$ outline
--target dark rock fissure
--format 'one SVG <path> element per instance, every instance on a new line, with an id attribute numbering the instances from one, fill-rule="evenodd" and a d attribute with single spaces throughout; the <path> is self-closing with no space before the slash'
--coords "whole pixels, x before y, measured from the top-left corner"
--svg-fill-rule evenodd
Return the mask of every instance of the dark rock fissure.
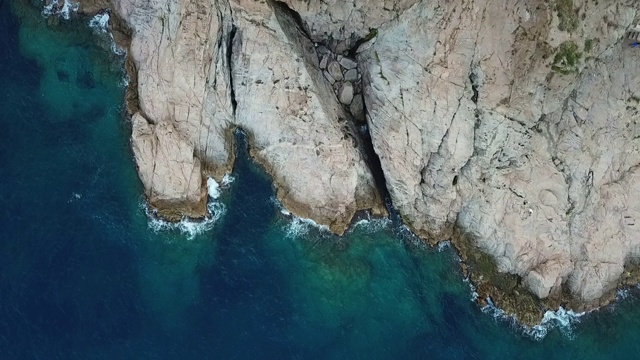
<path id="1" fill-rule="evenodd" d="M 469 79 L 472 86 L 473 96 L 472 94 L 471 100 L 477 105 L 479 94 L 478 86 L 477 81 L 477 76 L 474 72 L 470 72 Z"/>
<path id="2" fill-rule="evenodd" d="M 233 23 L 232 25 L 227 46 L 227 63 L 229 74 L 230 97 L 232 108 L 233 115 L 235 116 L 237 106 L 237 102 L 235 94 L 234 83 L 234 78 L 232 62 L 233 60 L 233 49 L 234 41 L 236 36 L 237 30 L 236 26 Z"/>
<path id="3" fill-rule="evenodd" d="M 348 55 L 351 57 L 355 57 L 357 53 L 357 49 L 363 44 L 371 40 L 377 36 L 378 34 L 378 30 L 374 28 L 369 28 L 369 34 L 366 36 L 355 41 L 354 45 L 348 51 Z"/>
<path id="4" fill-rule="evenodd" d="M 375 151 L 367 123 L 363 124 L 358 122 L 355 116 L 357 114 L 352 114 L 349 107 L 343 105 L 347 113 L 352 115 L 348 122 L 349 132 L 355 139 L 358 145 L 357 147 L 361 153 L 374 178 L 376 187 L 385 207 L 390 214 L 393 212 L 392 205 L 389 193 L 387 189 L 386 182 L 382 168 L 380 159 Z M 304 36 L 313 42 L 311 35 L 300 14 L 291 8 L 285 3 L 275 0 L 270 0 L 269 3 L 276 9 L 290 16 L 295 22 L 298 28 Z M 362 39 L 355 41 L 353 46 L 344 53 L 355 54 L 358 47 L 363 43 L 371 39 L 369 36 Z M 366 115 L 366 103 L 363 96 L 363 104 L 362 111 Z M 373 38 L 378 32 L 372 29 Z M 315 42 L 316 46 L 323 44 Z M 328 41 L 323 42 L 328 44 Z"/>
<path id="5" fill-rule="evenodd" d="M 305 36 L 311 41 L 311 37 L 310 37 L 308 28 L 306 27 L 302 18 L 300 14 L 294 10 L 290 8 L 287 4 L 281 1 L 273 0 L 269 0 L 269 2 L 273 8 L 278 10 L 284 13 L 289 15 L 294 21 L 297 26 Z"/>
<path id="6" fill-rule="evenodd" d="M 362 146 L 364 154 L 365 160 L 374 178 L 375 183 L 382 200 L 383 200 L 385 207 L 390 214 L 392 213 L 392 201 L 386 184 L 386 180 L 379 156 L 375 151 L 369 129 L 369 124 L 365 125 L 361 125 L 359 129 Z M 365 112 L 366 110 L 366 102 L 365 104 Z"/>

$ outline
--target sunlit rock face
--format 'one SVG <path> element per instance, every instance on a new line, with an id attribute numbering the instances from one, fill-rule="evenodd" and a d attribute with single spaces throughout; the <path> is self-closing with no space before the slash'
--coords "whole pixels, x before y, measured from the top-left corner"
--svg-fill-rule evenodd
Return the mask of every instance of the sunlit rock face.
<path id="1" fill-rule="evenodd" d="M 422 237 L 436 241 L 450 238 L 455 227 L 495 260 L 499 271 L 519 275 L 524 286 L 541 299 L 566 291 L 587 306 L 595 305 L 616 286 L 628 265 L 640 256 L 638 185 L 639 144 L 638 111 L 640 104 L 637 51 L 625 42 L 626 30 L 635 24 L 638 4 L 577 0 L 556 5 L 543 1 L 493 3 L 482 1 L 297 1 L 271 2 L 207 0 L 180 1 L 114 0 L 113 8 L 133 31 L 130 54 L 136 64 L 140 112 L 135 118 L 144 134 L 152 132 L 157 144 L 173 143 L 182 155 L 165 158 L 158 145 L 136 152 L 141 178 L 159 194 L 172 198 L 173 188 L 146 180 L 158 170 L 146 165 L 151 157 L 169 173 L 182 172 L 180 197 L 202 202 L 205 174 L 221 177 L 233 164 L 231 129 L 239 125 L 249 134 L 252 155 L 272 174 L 282 202 L 298 215 L 312 218 L 341 234 L 357 210 L 372 209 L 382 214 L 381 203 L 354 120 L 365 120 L 394 206 L 408 225 Z M 193 178 L 184 171 L 201 174 Z"/>

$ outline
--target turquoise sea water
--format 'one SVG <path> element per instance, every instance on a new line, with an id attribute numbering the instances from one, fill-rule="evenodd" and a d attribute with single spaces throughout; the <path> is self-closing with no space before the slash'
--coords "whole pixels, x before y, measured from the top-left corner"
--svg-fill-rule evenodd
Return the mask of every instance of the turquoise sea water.
<path id="1" fill-rule="evenodd" d="M 225 189 L 217 206 L 226 210 L 210 229 L 194 236 L 177 229 L 153 230 L 142 206 L 141 190 L 128 144 L 129 128 L 121 106 L 124 90 L 121 58 L 111 53 L 108 36 L 95 33 L 82 18 L 49 27 L 37 8 L 0 0 L 0 359 L 390 359 L 581 358 L 634 358 L 640 349 L 640 316 L 638 296 L 633 292 L 613 307 L 585 316 L 572 326 L 552 328 L 544 339 L 536 340 L 505 320 L 496 319 L 473 304 L 470 289 L 461 276 L 455 254 L 448 247 L 440 250 L 423 246 L 393 221 L 358 225 L 341 239 L 282 215 L 268 177 L 248 159 L 244 146 L 240 146 L 233 182 Z"/>

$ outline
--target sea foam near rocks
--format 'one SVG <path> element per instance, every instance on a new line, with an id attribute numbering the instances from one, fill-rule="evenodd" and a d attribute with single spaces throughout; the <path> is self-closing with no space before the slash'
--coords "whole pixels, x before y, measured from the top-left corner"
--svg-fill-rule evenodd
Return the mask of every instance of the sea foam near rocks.
<path id="1" fill-rule="evenodd" d="M 212 178 L 208 178 L 207 180 L 207 184 L 208 196 L 212 199 L 218 199 L 220 195 L 220 184 L 219 184 Z"/>
<path id="2" fill-rule="evenodd" d="M 442 241 L 437 244 L 437 248 L 438 252 L 442 252 L 446 250 L 451 248 L 451 243 L 448 239 L 447 241 Z"/>
<path id="3" fill-rule="evenodd" d="M 89 27 L 96 30 L 96 31 L 106 33 L 109 31 L 109 21 L 110 17 L 108 13 L 99 13 L 89 20 Z"/>
<path id="4" fill-rule="evenodd" d="M 109 13 L 105 12 L 103 13 L 99 13 L 89 20 L 88 25 L 95 33 L 108 36 L 109 45 L 112 52 L 120 56 L 125 56 L 126 50 L 118 47 L 112 34 L 109 27 L 109 23 L 110 17 Z M 126 85 L 128 85 L 128 79 L 125 79 Z"/>
<path id="5" fill-rule="evenodd" d="M 541 323 L 525 330 L 526 334 L 530 335 L 536 339 L 541 339 L 545 337 L 549 330 L 553 328 L 559 329 L 562 333 L 571 338 L 574 336 L 573 330 L 575 325 L 581 320 L 579 320 L 586 312 L 577 313 L 571 310 L 566 310 L 561 307 L 555 311 L 547 311 L 544 315 Z"/>
<path id="6" fill-rule="evenodd" d="M 149 219 L 149 227 L 156 232 L 167 231 L 177 231 L 185 235 L 190 240 L 201 234 L 211 230 L 217 222 L 226 212 L 226 205 L 219 200 L 222 190 L 227 188 L 233 182 L 234 178 L 227 173 L 219 184 L 212 178 L 207 178 L 207 187 L 209 199 L 207 207 L 209 214 L 204 220 L 194 220 L 186 217 L 178 222 L 168 222 L 156 217 L 154 213 L 144 201 L 142 206 Z"/>
<path id="7" fill-rule="evenodd" d="M 390 226 L 393 222 L 387 217 L 382 217 L 380 218 L 364 218 L 357 221 L 353 224 L 350 230 L 358 228 L 364 229 L 366 232 L 371 233 L 379 231 Z"/>
<path id="8" fill-rule="evenodd" d="M 329 227 L 317 223 L 311 219 L 305 218 L 301 218 L 294 215 L 284 207 L 276 197 L 271 197 L 271 201 L 279 210 L 281 214 L 290 219 L 285 226 L 284 230 L 286 238 L 298 238 L 305 235 L 309 233 L 310 230 L 314 228 L 326 232 L 330 232 Z"/>
<path id="9" fill-rule="evenodd" d="M 152 210 L 151 212 L 145 204 L 145 211 L 150 218 L 149 222 L 149 226 L 154 232 L 173 231 L 178 231 L 186 236 L 190 241 L 197 236 L 211 230 L 215 224 L 226 212 L 226 206 L 219 202 L 210 202 L 207 207 L 210 215 L 203 220 L 196 220 L 185 218 L 178 222 L 168 222 L 154 217 Z"/>
<path id="10" fill-rule="evenodd" d="M 61 17 L 66 20 L 70 20 L 71 14 L 77 11 L 79 7 L 79 3 L 74 3 L 68 0 L 62 0 L 63 2 L 62 8 L 58 5 L 60 0 L 53 0 L 43 8 L 42 14 L 45 16 L 57 15 Z"/>
<path id="11" fill-rule="evenodd" d="M 573 338 L 575 325 L 580 322 L 580 318 L 587 313 L 583 312 L 577 313 L 571 310 L 567 310 L 561 307 L 555 311 L 550 310 L 546 311 L 540 324 L 531 327 L 520 324 L 512 315 L 508 315 L 501 309 L 495 306 L 491 300 L 487 299 L 488 304 L 482 308 L 482 311 L 492 316 L 497 319 L 509 322 L 515 328 L 519 329 L 524 334 L 538 341 L 542 340 L 553 328 L 558 329 L 561 333 L 569 338 Z"/>
<path id="12" fill-rule="evenodd" d="M 309 233 L 312 228 L 315 228 L 329 232 L 329 228 L 325 226 L 317 224 L 317 223 L 310 219 L 304 218 L 300 218 L 292 215 L 292 218 L 286 226 L 285 233 L 287 238 L 298 238 L 305 235 Z"/>

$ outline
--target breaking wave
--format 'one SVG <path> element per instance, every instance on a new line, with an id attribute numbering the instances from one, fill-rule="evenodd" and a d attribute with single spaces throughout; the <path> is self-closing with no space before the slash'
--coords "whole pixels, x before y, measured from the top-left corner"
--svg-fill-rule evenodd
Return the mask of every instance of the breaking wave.
<path id="1" fill-rule="evenodd" d="M 393 222 L 388 217 L 374 218 L 368 218 L 359 220 L 352 225 L 350 231 L 354 229 L 359 228 L 364 229 L 366 232 L 371 233 L 377 232 L 390 226 Z"/>
<path id="2" fill-rule="evenodd" d="M 437 248 L 438 252 L 442 252 L 446 250 L 451 248 L 451 241 L 447 240 L 448 241 L 442 241 L 437 244 Z"/>
<path id="3" fill-rule="evenodd" d="M 467 283 L 470 289 L 471 294 L 470 299 L 472 302 L 476 302 L 479 296 L 479 295 L 475 286 L 473 285 L 468 276 L 463 279 L 463 282 Z"/>
<path id="4" fill-rule="evenodd" d="M 79 3 L 74 3 L 69 0 L 51 0 L 51 2 L 44 6 L 42 13 L 45 16 L 57 15 L 61 17 L 66 20 L 70 19 L 72 13 L 75 13 L 79 7 Z M 60 1 L 64 1 L 61 7 L 60 5 Z"/>
<path id="5" fill-rule="evenodd" d="M 143 207 L 149 219 L 149 228 L 156 232 L 177 231 L 186 236 L 190 240 L 194 239 L 195 237 L 211 230 L 219 219 L 226 213 L 226 206 L 220 202 L 213 201 L 208 204 L 209 215 L 204 220 L 194 220 L 186 217 L 178 222 L 168 222 L 156 217 L 155 211 L 151 210 L 145 202 L 143 202 Z"/>
<path id="6" fill-rule="evenodd" d="M 118 47 L 112 34 L 109 27 L 109 23 L 110 17 L 109 13 L 105 12 L 103 13 L 99 13 L 89 20 L 88 26 L 94 30 L 97 34 L 106 35 L 108 39 L 110 50 L 114 53 L 119 56 L 123 56 L 126 54 L 126 50 Z M 128 79 L 124 79 L 127 86 L 128 84 Z"/>
<path id="7" fill-rule="evenodd" d="M 329 228 L 326 226 L 317 224 L 317 223 L 310 219 L 297 217 L 289 214 L 291 217 L 291 219 L 287 225 L 286 224 L 285 233 L 287 238 L 298 238 L 302 236 L 307 235 L 311 229 L 317 229 L 328 232 Z"/>
<path id="8" fill-rule="evenodd" d="M 214 200 L 219 198 L 221 194 L 221 190 L 226 188 L 236 179 L 228 173 L 224 175 L 224 176 L 220 183 L 219 183 L 214 179 L 210 177 L 207 180 L 207 188 L 209 197 Z"/>
<path id="9" fill-rule="evenodd" d="M 109 21 L 110 17 L 108 13 L 99 13 L 89 20 L 89 27 L 99 32 L 106 33 L 109 31 Z"/>
<path id="10" fill-rule="evenodd" d="M 577 313 L 571 310 L 567 310 L 561 307 L 555 311 L 548 310 L 539 324 L 532 327 L 520 324 L 512 315 L 507 315 L 503 310 L 495 306 L 491 300 L 487 299 L 488 304 L 482 308 L 483 312 L 492 316 L 497 319 L 509 322 L 515 328 L 520 330 L 524 334 L 538 341 L 542 340 L 552 329 L 558 329 L 564 335 L 571 339 L 574 337 L 574 327 L 580 322 L 580 318 L 587 313 L 583 312 Z"/>
<path id="11" fill-rule="evenodd" d="M 297 217 L 285 208 L 275 196 L 271 197 L 271 201 L 279 210 L 281 214 L 289 220 L 286 224 L 284 230 L 286 238 L 298 238 L 308 234 L 310 230 L 315 229 L 326 232 L 330 231 L 328 226 L 321 225 L 310 219 Z"/>
<path id="12" fill-rule="evenodd" d="M 234 178 L 227 173 L 219 185 L 213 178 L 208 178 L 207 185 L 209 200 L 207 207 L 209 215 L 202 220 L 196 220 L 185 217 L 180 222 L 169 222 L 158 218 L 154 210 L 150 209 L 148 205 L 145 201 L 141 201 L 141 206 L 149 218 L 149 228 L 156 232 L 177 231 L 184 235 L 190 240 L 198 236 L 211 230 L 217 222 L 227 211 L 225 204 L 218 200 L 221 194 L 221 190 L 226 189 L 233 182 Z"/>

